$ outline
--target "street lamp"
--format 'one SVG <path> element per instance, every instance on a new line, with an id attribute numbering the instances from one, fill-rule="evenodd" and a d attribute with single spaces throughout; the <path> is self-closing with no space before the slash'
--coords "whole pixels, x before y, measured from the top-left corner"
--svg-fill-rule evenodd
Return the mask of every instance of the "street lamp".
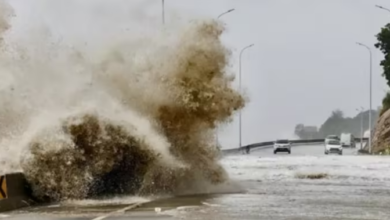
<path id="1" fill-rule="evenodd" d="M 361 128 L 360 143 L 360 147 L 362 150 L 363 146 L 363 138 L 364 134 L 363 121 L 363 115 L 364 109 L 362 106 L 359 110 L 359 108 L 355 109 L 360 113 L 361 121 Z"/>
<path id="2" fill-rule="evenodd" d="M 221 14 L 217 17 L 218 19 L 222 17 L 224 15 L 234 11 L 235 9 L 233 8 Z M 218 146 L 219 142 L 218 144 L 219 141 L 218 132 L 218 127 L 216 127 L 216 132 L 215 130 L 216 134 L 215 133 L 216 139 L 215 137 L 216 141 L 215 139 L 216 142 L 216 146 Z"/>
<path id="3" fill-rule="evenodd" d="M 224 15 L 234 11 L 236 9 L 232 8 L 234 9 L 231 9 L 223 13 L 218 16 L 218 19 Z"/>
<path id="4" fill-rule="evenodd" d="M 162 20 L 163 26 L 165 23 L 165 2 L 166 1 L 162 0 Z"/>
<path id="5" fill-rule="evenodd" d="M 369 88 L 370 92 L 369 90 L 369 133 L 370 131 L 369 140 L 369 153 L 371 153 L 372 139 L 372 52 L 371 48 L 364 44 L 357 42 L 357 45 L 364 47 L 369 51 L 370 59 L 370 63 Z"/>
<path id="6" fill-rule="evenodd" d="M 241 79 L 242 61 L 242 55 L 245 50 L 253 46 L 254 46 L 254 44 L 250 44 L 242 49 L 240 53 L 239 60 L 239 92 L 241 92 Z M 242 112 L 240 108 L 239 115 L 239 148 L 243 147 L 242 146 Z"/>
<path id="7" fill-rule="evenodd" d="M 384 7 L 379 5 L 376 5 L 377 8 L 388 11 L 389 13 L 390 11 L 390 9 Z"/>

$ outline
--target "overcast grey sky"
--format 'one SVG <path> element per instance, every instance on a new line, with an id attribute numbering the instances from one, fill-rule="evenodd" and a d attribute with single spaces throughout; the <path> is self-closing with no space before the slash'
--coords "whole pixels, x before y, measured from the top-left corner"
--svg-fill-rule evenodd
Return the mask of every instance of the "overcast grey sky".
<path id="1" fill-rule="evenodd" d="M 384 80 L 381 76 L 381 69 L 379 63 L 383 56 L 373 45 L 376 41 L 375 36 L 386 23 L 390 21 L 390 12 L 375 8 L 376 3 L 390 8 L 390 1 L 386 0 L 211 0 L 166 0 L 166 20 L 168 24 L 177 19 L 185 20 L 216 17 L 221 13 L 234 7 L 237 10 L 222 17 L 229 30 L 223 36 L 224 41 L 233 51 L 233 70 L 238 71 L 238 55 L 241 48 L 253 42 L 256 46 L 247 51 L 243 57 L 243 85 L 251 101 L 243 112 L 243 145 L 278 138 L 291 138 L 296 123 L 303 123 L 309 125 L 321 125 L 335 108 L 343 110 L 347 116 L 355 116 L 357 107 L 362 106 L 368 108 L 369 100 L 368 91 L 369 55 L 366 49 L 355 45 L 356 40 L 372 47 L 374 67 L 373 82 L 373 108 L 379 106 L 387 88 Z M 105 17 L 116 16 L 121 13 L 130 13 L 147 18 L 149 25 L 161 26 L 161 0 L 134 1 L 116 0 L 96 1 L 54 0 L 11 0 L 12 5 L 16 7 L 18 16 L 30 18 L 26 20 L 45 20 L 45 22 L 59 24 L 58 31 L 62 33 L 76 29 L 73 17 L 83 18 L 83 13 L 74 9 L 75 5 L 88 9 L 98 11 L 102 16 L 101 23 Z M 238 147 L 238 125 L 236 119 L 232 124 L 224 128 L 220 133 L 220 138 L 225 148 Z M 78 27 L 84 35 L 89 32 L 88 27 L 81 22 Z"/>

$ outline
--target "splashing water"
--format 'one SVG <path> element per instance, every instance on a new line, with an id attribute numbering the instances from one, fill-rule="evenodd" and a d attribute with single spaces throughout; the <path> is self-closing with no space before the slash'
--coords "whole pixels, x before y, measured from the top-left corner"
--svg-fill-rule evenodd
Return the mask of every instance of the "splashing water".
<path id="1" fill-rule="evenodd" d="M 10 26 L 11 8 L 0 0 L 1 13 L 0 20 L 1 49 L 0 54 L 0 76 L 4 79 L 0 83 L 0 132 L 1 138 L 0 147 L 9 154 L 0 158 L 3 168 L 2 172 L 23 170 L 37 198 L 54 201 L 69 199 L 81 199 L 97 196 L 120 193 L 142 195 L 195 193 L 204 190 L 209 185 L 221 184 L 227 180 L 227 175 L 218 161 L 219 153 L 212 138 L 216 125 L 230 120 L 234 112 L 244 107 L 244 98 L 230 87 L 233 78 L 226 73 L 230 53 L 222 44 L 219 38 L 224 29 L 223 25 L 215 21 L 194 22 L 183 29 L 174 30 L 174 37 L 168 38 L 161 44 L 144 45 L 142 40 L 127 39 L 108 45 L 100 45 L 91 52 L 55 42 L 48 34 L 40 37 L 28 36 L 35 40 L 34 44 L 7 36 L 14 26 Z"/>

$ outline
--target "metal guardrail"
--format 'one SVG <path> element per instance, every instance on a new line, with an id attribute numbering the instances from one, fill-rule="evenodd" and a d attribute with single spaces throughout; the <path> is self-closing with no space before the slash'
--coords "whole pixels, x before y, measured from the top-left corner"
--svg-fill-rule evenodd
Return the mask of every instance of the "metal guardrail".
<path id="1" fill-rule="evenodd" d="M 265 148 L 273 145 L 274 143 L 274 141 L 268 141 L 266 142 L 262 142 L 244 146 L 240 148 L 230 149 L 222 150 L 222 153 L 225 155 L 234 154 L 239 153 L 243 151 L 248 147 L 252 150 L 254 149 L 261 148 Z M 321 143 L 325 141 L 325 139 L 308 139 L 304 140 L 289 140 L 293 145 L 302 144 L 310 144 Z M 369 139 L 367 138 L 355 138 L 355 142 L 367 141 Z"/>

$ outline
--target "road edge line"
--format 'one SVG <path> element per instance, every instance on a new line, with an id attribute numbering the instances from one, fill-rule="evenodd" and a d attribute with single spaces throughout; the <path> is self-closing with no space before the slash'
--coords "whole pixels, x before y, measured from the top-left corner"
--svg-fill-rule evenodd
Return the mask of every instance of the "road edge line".
<path id="1" fill-rule="evenodd" d="M 121 209 L 111 212 L 106 215 L 101 216 L 91 219 L 92 220 L 103 220 L 116 214 L 124 212 L 137 208 L 142 205 L 148 202 L 139 202 L 141 203 L 136 203 Z"/>

